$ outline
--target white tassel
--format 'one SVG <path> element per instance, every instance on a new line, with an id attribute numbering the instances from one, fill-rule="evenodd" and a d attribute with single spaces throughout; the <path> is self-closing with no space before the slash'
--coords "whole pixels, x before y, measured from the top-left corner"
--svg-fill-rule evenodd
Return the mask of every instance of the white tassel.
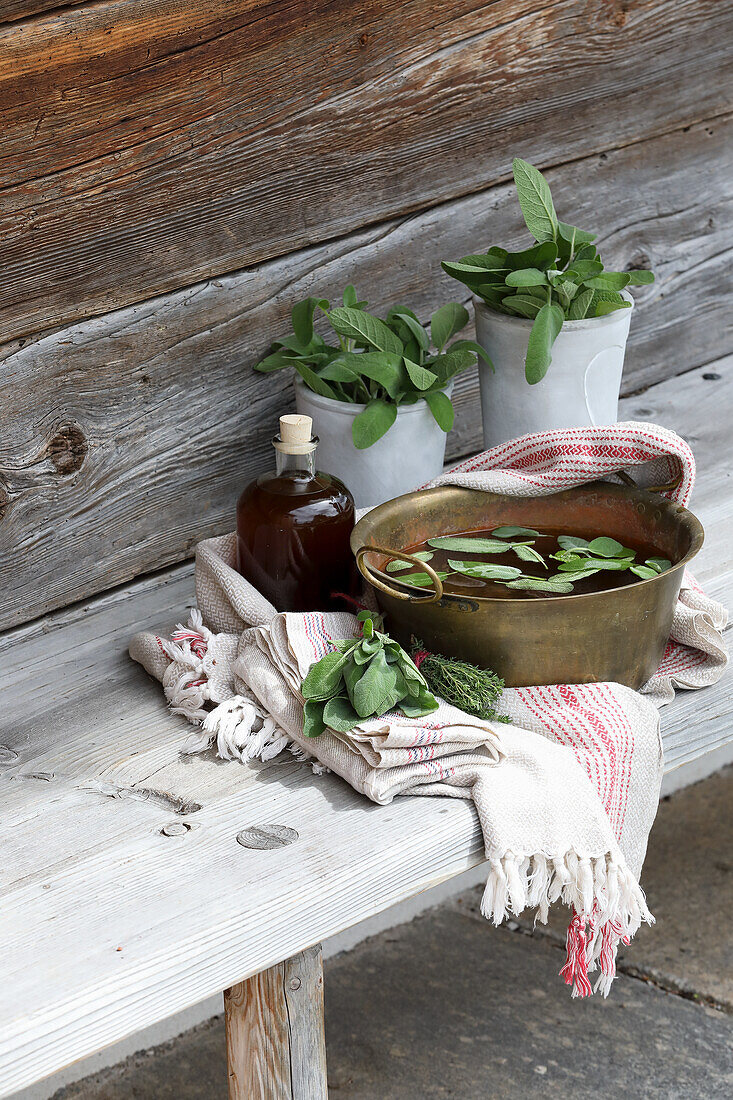
<path id="1" fill-rule="evenodd" d="M 216 738 L 217 754 L 222 759 L 238 759 L 244 762 L 256 758 L 265 761 L 275 756 L 288 744 L 289 738 L 275 723 L 271 717 L 263 715 L 252 701 L 238 695 L 219 705 L 208 713 L 203 723 L 203 730 L 209 734 L 211 742 Z"/>

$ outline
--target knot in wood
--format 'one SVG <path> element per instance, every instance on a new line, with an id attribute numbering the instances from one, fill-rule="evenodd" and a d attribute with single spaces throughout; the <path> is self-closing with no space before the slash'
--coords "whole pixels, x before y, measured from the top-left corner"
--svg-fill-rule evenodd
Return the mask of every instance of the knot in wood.
<path id="1" fill-rule="evenodd" d="M 297 991 L 301 986 L 301 980 L 299 977 L 295 976 L 290 979 L 289 983 L 289 987 L 291 991 Z"/>
<path id="2" fill-rule="evenodd" d="M 160 831 L 162 835 L 169 837 L 173 837 L 185 835 L 191 828 L 191 824 L 184 822 L 176 822 L 165 825 Z"/>
<path id="3" fill-rule="evenodd" d="M 248 848 L 262 850 L 269 850 L 283 847 L 300 838 L 297 831 L 287 826 L 275 824 L 265 824 L 260 826 L 252 826 L 238 833 L 236 839 L 239 844 Z"/>
<path id="4" fill-rule="evenodd" d="M 67 476 L 78 471 L 82 466 L 88 452 L 88 444 L 82 431 L 77 425 L 69 424 L 63 424 L 56 429 L 55 433 L 47 445 L 46 452 L 57 472 L 63 476 Z"/>

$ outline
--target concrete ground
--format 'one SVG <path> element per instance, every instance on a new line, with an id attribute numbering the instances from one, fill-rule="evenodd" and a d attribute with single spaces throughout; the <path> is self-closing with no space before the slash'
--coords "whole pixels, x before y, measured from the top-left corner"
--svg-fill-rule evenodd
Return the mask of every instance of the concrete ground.
<path id="1" fill-rule="evenodd" d="M 333 1100 L 516 1100 L 529 1096 L 585 1100 L 591 1097 L 706 1100 L 733 1096 L 733 767 L 663 801 L 650 840 L 643 882 L 658 925 L 642 932 L 619 960 L 621 973 L 608 1000 L 573 1001 L 557 975 L 562 961 L 562 920 L 540 932 L 516 921 L 496 931 L 477 914 L 481 890 L 471 891 L 391 931 L 384 932 L 326 963 L 326 992 L 329 1093 Z M 115 1067 L 58 1091 L 56 1100 L 225 1100 L 227 1093 L 223 1018 L 217 1017 L 166 1044 L 139 1053 Z"/>

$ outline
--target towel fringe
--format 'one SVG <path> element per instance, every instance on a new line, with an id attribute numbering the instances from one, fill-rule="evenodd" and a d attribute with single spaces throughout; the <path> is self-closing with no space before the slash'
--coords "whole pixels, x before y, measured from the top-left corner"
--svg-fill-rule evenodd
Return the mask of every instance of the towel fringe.
<path id="1" fill-rule="evenodd" d="M 500 859 L 489 859 L 490 869 L 481 903 L 481 914 L 498 926 L 509 914 L 519 916 L 526 907 L 537 908 L 537 920 L 546 924 L 550 903 L 560 899 L 572 909 L 566 941 L 566 961 L 560 972 L 566 983 L 572 986 L 572 997 L 587 997 L 595 990 L 607 997 L 616 973 L 616 955 L 619 942 L 628 942 L 643 922 L 653 925 L 654 919 L 647 906 L 643 891 L 628 868 L 610 854 L 592 859 L 570 850 L 562 857 L 549 858 L 542 853 L 519 858 L 510 852 Z M 594 988 L 590 985 L 589 974 L 599 968 L 600 973 Z"/>

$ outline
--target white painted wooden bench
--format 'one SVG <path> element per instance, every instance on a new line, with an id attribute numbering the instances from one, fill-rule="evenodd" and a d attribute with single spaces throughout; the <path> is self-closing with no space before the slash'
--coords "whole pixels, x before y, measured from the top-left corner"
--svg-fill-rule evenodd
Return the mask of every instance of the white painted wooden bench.
<path id="1" fill-rule="evenodd" d="M 125 656 L 128 639 L 137 629 L 174 623 L 193 596 L 191 567 L 186 565 L 0 636 L 4 696 L 0 721 L 0 940 L 4 952 L 0 993 L 0 1096 L 4 1096 L 140 1029 L 225 989 L 231 1098 L 316 1100 L 326 1096 L 320 941 L 482 861 L 482 840 L 470 802 L 405 797 L 386 807 L 371 805 L 334 775 L 319 777 L 293 760 L 248 768 L 206 757 L 180 757 L 179 746 L 189 727 L 166 712 L 159 687 Z M 693 506 L 707 528 L 707 542 L 695 571 L 712 596 L 733 602 L 733 565 L 729 430 L 733 376 L 709 385 L 694 371 L 624 402 L 627 418 L 639 414 L 676 428 L 693 443 L 701 470 Z M 662 713 L 667 770 L 685 767 L 695 778 L 730 758 L 733 703 L 726 678 L 716 688 L 681 696 Z"/>

